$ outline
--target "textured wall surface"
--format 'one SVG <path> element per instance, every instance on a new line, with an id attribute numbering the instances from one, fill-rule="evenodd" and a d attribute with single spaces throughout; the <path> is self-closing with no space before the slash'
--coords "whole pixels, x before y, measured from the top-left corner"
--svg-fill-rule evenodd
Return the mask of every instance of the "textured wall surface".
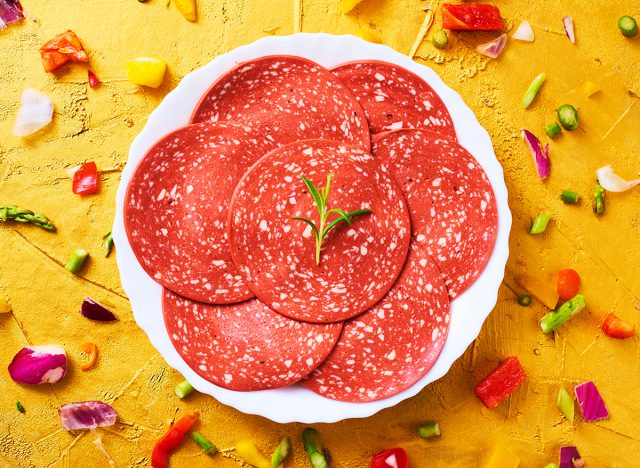
<path id="1" fill-rule="evenodd" d="M 149 114 L 184 75 L 222 53 L 266 35 L 287 35 L 298 29 L 307 32 L 354 33 L 360 28 L 373 29 L 389 47 L 407 54 L 423 21 L 426 2 L 419 0 L 366 0 L 348 17 L 339 12 L 339 0 L 198 0 L 199 22 L 190 24 L 162 0 L 140 3 L 134 0 L 23 0 L 23 4 L 38 18 L 0 31 L 0 205 L 13 204 L 43 212 L 56 222 L 59 232 L 52 234 L 27 225 L 0 224 L 0 293 L 8 297 L 15 313 L 0 315 L 0 466 L 107 466 L 104 457 L 93 447 L 94 434 L 64 432 L 55 410 L 66 402 L 99 399 L 112 404 L 121 416 L 116 425 L 100 431 L 107 449 L 121 467 L 149 465 L 151 448 L 171 420 L 188 411 L 201 410 L 201 429 L 223 450 L 242 438 L 251 439 L 266 454 L 287 434 L 294 440 L 294 456 L 289 466 L 306 466 L 300 436 L 302 424 L 279 425 L 259 417 L 245 415 L 201 394 L 179 401 L 172 389 L 182 377 L 167 366 L 135 323 L 120 284 L 114 257 L 102 258 L 101 236 L 110 229 L 121 168 L 127 159 L 128 147 Z M 510 28 L 527 18 L 537 32 L 534 44 L 511 41 L 499 60 L 488 60 L 473 50 L 495 33 L 450 35 L 450 48 L 438 52 L 427 39 L 415 59 L 435 69 L 449 86 L 459 92 L 489 132 L 505 173 L 514 220 L 510 242 L 511 254 L 498 302 L 477 340 L 442 379 L 409 400 L 369 418 L 318 426 L 338 468 L 365 467 L 372 452 L 398 445 L 407 449 L 414 466 L 480 466 L 499 442 L 520 455 L 523 467 L 537 467 L 556 460 L 559 445 L 577 445 L 588 466 L 639 466 L 640 457 L 640 348 L 637 337 L 620 342 L 602 335 L 598 324 L 609 310 L 640 327 L 640 190 L 608 195 L 605 216 L 594 217 L 590 201 L 596 168 L 609 163 L 629 179 L 640 172 L 640 36 L 626 40 L 615 27 L 622 14 L 640 15 L 638 0 L 586 1 L 515 0 L 497 2 Z M 567 266 L 580 271 L 589 308 L 552 336 L 541 335 L 536 321 L 546 310 L 538 303 L 523 309 L 513 300 L 519 291 L 513 276 L 524 271 L 541 277 Z M 60 384 L 26 388 L 11 381 L 5 368 L 14 354 L 26 344 L 63 344 L 71 360 L 70 373 Z M 540 181 L 519 133 L 523 127 L 542 135 L 541 126 L 552 120 L 555 107 L 568 101 L 580 109 L 581 126 L 551 143 L 552 172 L 545 182 Z M 89 52 L 92 68 L 105 83 L 96 91 L 87 88 L 85 66 L 72 65 L 55 74 L 44 73 L 37 50 L 46 40 L 67 29 L 75 30 Z M 573 428 L 554 406 L 559 383 L 568 387 L 585 380 L 595 380 L 612 414 L 609 420 L 588 424 L 578 416 Z M 530 376 L 524 385 L 494 411 L 486 410 L 472 392 L 475 384 L 508 355 L 517 355 Z M 54 123 L 31 139 L 19 139 L 10 134 L 23 88 L 36 87 L 51 96 L 55 106 Z M 138 89 L 124 79 L 124 61 L 142 55 L 158 56 L 168 62 L 169 74 L 159 90 Z M 87 160 L 95 160 L 102 171 L 100 193 L 83 199 L 73 194 L 65 170 Z M 172 466 L 239 466 L 231 451 L 210 459 L 189 442 L 172 458 Z M 121 320 L 112 324 L 93 323 L 79 316 L 78 309 L 85 294 L 112 306 Z M 518 102 L 531 79 L 541 71 L 549 77 L 534 106 L 525 112 Z M 82 276 L 70 275 L 63 266 L 71 252 L 81 246 L 94 255 Z M 88 373 L 80 371 L 80 345 L 87 340 L 99 344 L 99 365 Z M 545 236 L 529 236 L 526 231 L 531 218 L 544 210 L 554 217 Z M 439 420 L 444 435 L 438 440 L 424 441 L 416 437 L 417 424 Z M 562 205 L 558 194 L 567 187 L 586 197 L 578 207 Z M 562 16 L 573 15 L 578 43 L 574 47 L 562 33 Z M 588 100 L 580 90 L 586 79 L 600 84 L 603 91 Z M 25 404 L 26 415 L 15 410 L 16 399 Z"/>

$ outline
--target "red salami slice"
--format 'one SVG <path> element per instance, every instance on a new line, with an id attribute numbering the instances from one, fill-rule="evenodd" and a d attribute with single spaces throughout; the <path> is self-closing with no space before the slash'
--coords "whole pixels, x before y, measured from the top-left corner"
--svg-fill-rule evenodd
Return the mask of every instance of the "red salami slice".
<path id="1" fill-rule="evenodd" d="M 197 107 L 192 117 L 192 122 L 232 120 L 248 124 L 273 141 L 282 144 L 310 138 L 326 138 L 349 142 L 366 150 L 370 150 L 369 131 L 364 112 L 353 95 L 335 75 L 316 63 L 299 57 L 287 56 L 268 56 L 240 64 L 214 83 Z"/>
<path id="2" fill-rule="evenodd" d="M 133 250 L 141 265 L 152 278 L 167 288 L 186 297 L 203 302 L 220 303 L 240 302 L 253 296 L 232 264 L 228 246 L 226 224 L 230 200 L 237 183 L 247 168 L 272 148 L 273 144 L 247 127 L 229 123 L 219 124 L 202 123 L 188 126 L 171 133 L 152 147 L 140 163 L 130 181 L 125 200 L 125 227 Z"/>
<path id="3" fill-rule="evenodd" d="M 422 78 L 399 66 L 384 61 L 363 61 L 344 64 L 332 70 L 355 95 L 364 110 L 372 134 L 403 128 L 425 128 L 456 139 L 454 126 L 447 108 L 438 95 Z"/>
<path id="4" fill-rule="evenodd" d="M 453 299 L 466 290 L 484 270 L 494 248 L 497 232 L 497 208 L 494 193 L 485 172 L 477 161 L 466 149 L 454 142 L 435 133 L 422 130 L 402 130 L 390 134 L 376 142 L 374 152 L 381 161 L 388 166 L 400 185 L 407 199 L 413 228 L 413 240 L 427 243 L 429 254 L 433 257 L 444 276 L 450 295 Z"/>
<path id="5" fill-rule="evenodd" d="M 292 318 L 314 322 L 329 322 L 343 320 L 358 314 L 377 302 L 390 288 L 401 270 L 406 258 L 410 237 L 410 222 L 405 202 L 400 190 L 391 177 L 371 155 L 357 148 L 328 140 L 308 140 L 291 144 L 275 150 L 257 162 L 245 175 L 236 189 L 230 210 L 229 237 L 233 261 L 256 296 L 275 310 Z M 305 176 L 322 189 L 330 172 L 333 176 L 327 208 L 339 208 L 347 212 L 360 209 L 370 209 L 372 213 L 355 217 L 351 226 L 341 223 L 328 234 L 323 243 L 321 263 L 315 264 L 315 241 L 311 227 L 293 217 L 304 217 L 319 225 L 319 213 L 300 176 Z"/>
<path id="6" fill-rule="evenodd" d="M 392 396 L 408 388 L 426 374 L 436 361 L 446 340 L 449 326 L 449 303 L 446 287 L 436 266 L 427 253 L 424 244 L 418 244 L 410 249 L 408 260 L 397 282 L 382 300 L 366 312 L 345 322 L 343 331 L 336 346 L 327 359 L 301 385 L 330 399 L 352 402 L 364 402 L 378 400 Z"/>
<path id="7" fill-rule="evenodd" d="M 334 346 L 341 332 L 342 324 L 313 324 L 292 320 L 277 313 L 255 299 L 237 304 L 225 305 L 210 305 L 192 301 L 165 290 L 163 300 L 163 310 L 166 327 L 171 340 L 177 351 L 192 369 L 202 377 L 218 386 L 239 391 L 251 391 L 282 387 L 295 383 L 307 375 L 324 360 Z"/>

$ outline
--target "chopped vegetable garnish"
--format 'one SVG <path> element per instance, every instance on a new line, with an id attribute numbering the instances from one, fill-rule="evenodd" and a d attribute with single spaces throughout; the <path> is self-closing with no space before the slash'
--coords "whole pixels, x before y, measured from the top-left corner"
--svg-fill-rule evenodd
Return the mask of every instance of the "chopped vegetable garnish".
<path id="1" fill-rule="evenodd" d="M 605 208 L 605 191 L 603 187 L 597 182 L 596 187 L 594 191 L 594 204 L 593 208 L 596 215 L 603 215 Z"/>
<path id="2" fill-rule="evenodd" d="M 195 431 L 191 434 L 192 439 L 196 442 L 203 452 L 210 455 L 214 455 L 218 451 L 216 446 L 205 436 L 199 432 Z"/>
<path id="3" fill-rule="evenodd" d="M 153 450 L 151 458 L 151 464 L 153 468 L 167 468 L 171 453 L 180 445 L 186 434 L 197 422 L 199 418 L 199 411 L 194 413 L 185 415 L 169 428 L 169 429 L 156 443 Z"/>
<path id="4" fill-rule="evenodd" d="M 485 468 L 517 468 L 521 460 L 518 457 L 505 447 L 498 445 L 495 449 L 490 458 Z"/>
<path id="5" fill-rule="evenodd" d="M 283 438 L 274 451 L 271 457 L 271 468 L 277 468 L 290 456 L 291 450 L 291 442 L 289 437 Z"/>
<path id="6" fill-rule="evenodd" d="M 544 73 L 539 73 L 533 80 L 527 89 L 522 99 L 522 105 L 524 108 L 528 108 L 534 100 L 538 93 L 541 87 L 545 80 L 546 76 Z"/>
<path id="7" fill-rule="evenodd" d="M 560 198 L 564 203 L 569 204 L 576 204 L 579 202 L 579 198 L 580 198 L 577 192 L 566 190 L 564 190 L 561 194 Z"/>
<path id="8" fill-rule="evenodd" d="M 518 27 L 512 37 L 514 39 L 529 42 L 534 42 L 534 33 L 532 27 L 528 21 L 524 20 Z"/>
<path id="9" fill-rule="evenodd" d="M 9 302 L 0 295 L 0 314 L 9 313 L 12 311 L 11 304 L 10 306 Z"/>
<path id="10" fill-rule="evenodd" d="M 602 329 L 605 334 L 610 337 L 618 339 L 626 339 L 632 337 L 635 333 L 635 327 L 631 324 L 624 321 L 615 316 L 613 313 L 610 313 L 605 316 L 602 326 Z"/>
<path id="11" fill-rule="evenodd" d="M 547 281 L 543 281 L 533 276 L 526 274 L 522 274 L 517 276 L 516 277 L 516 281 L 528 292 L 550 309 L 554 309 L 556 306 L 559 298 L 555 282 Z"/>
<path id="12" fill-rule="evenodd" d="M 13 130 L 13 136 L 25 137 L 33 134 L 46 126 L 52 121 L 54 108 L 51 99 L 46 95 L 32 88 L 27 88 L 22 92 L 20 105 Z"/>
<path id="13" fill-rule="evenodd" d="M 382 40 L 378 33 L 368 28 L 360 28 L 356 34 L 360 38 L 373 43 L 382 44 Z"/>
<path id="14" fill-rule="evenodd" d="M 93 71 L 89 70 L 88 71 L 88 80 L 89 86 L 93 89 L 95 89 L 99 87 L 101 83 L 100 79 L 98 77 Z"/>
<path id="15" fill-rule="evenodd" d="M 529 230 L 529 234 L 535 235 L 545 233 L 546 229 L 551 218 L 549 214 L 543 213 L 535 218 Z"/>
<path id="16" fill-rule="evenodd" d="M 85 317 L 91 320 L 107 322 L 117 320 L 117 318 L 111 311 L 101 304 L 91 298 L 86 296 L 83 301 L 81 308 L 81 314 Z"/>
<path id="17" fill-rule="evenodd" d="M 397 448 L 393 448 L 374 455 L 370 462 L 370 468 L 409 468 L 409 463 L 407 454 L 405 450 L 399 447 Z"/>
<path id="18" fill-rule="evenodd" d="M 86 261 L 89 256 L 89 254 L 86 250 L 82 249 L 77 249 L 72 255 L 65 267 L 67 270 L 73 273 L 78 273 L 83 267 Z"/>
<path id="19" fill-rule="evenodd" d="M 568 104 L 564 104 L 558 108 L 557 113 L 558 119 L 563 128 L 567 130 L 571 131 L 576 129 L 578 125 L 578 113 L 576 109 L 572 105 Z"/>
<path id="20" fill-rule="evenodd" d="M 22 5 L 20 4 L 19 0 L 0 0 L 0 30 L 4 29 L 8 25 L 17 22 L 24 18 Z"/>
<path id="21" fill-rule="evenodd" d="M 362 0 L 342 0 L 342 11 L 345 15 L 346 14 L 353 10 Z"/>
<path id="22" fill-rule="evenodd" d="M 566 446 L 560 448 L 560 468 L 577 468 L 576 462 L 581 459 L 580 455 L 575 446 Z"/>
<path id="23" fill-rule="evenodd" d="M 27 413 L 26 412 L 26 410 L 22 403 L 20 401 L 16 401 L 16 407 L 19 412 L 23 414 Z"/>
<path id="24" fill-rule="evenodd" d="M 567 300 L 573 297 L 578 293 L 580 286 L 580 276 L 574 269 L 565 269 L 559 271 L 556 275 L 558 295 L 560 300 Z"/>
<path id="25" fill-rule="evenodd" d="M 195 22 L 197 18 L 196 7 L 196 0 L 172 0 L 174 5 L 187 20 L 191 22 Z"/>
<path id="26" fill-rule="evenodd" d="M 328 468 L 329 466 L 328 461 L 325 455 L 320 434 L 315 428 L 306 428 L 302 434 L 302 438 L 306 453 L 313 468 Z"/>
<path id="27" fill-rule="evenodd" d="M 522 294 L 517 297 L 517 301 L 519 305 L 526 307 L 530 305 L 532 302 L 532 298 L 530 295 L 526 294 Z"/>
<path id="28" fill-rule="evenodd" d="M 476 49 L 480 54 L 487 56 L 494 59 L 498 57 L 501 53 L 507 43 L 508 35 L 505 33 L 490 41 L 489 42 L 478 45 Z"/>
<path id="29" fill-rule="evenodd" d="M 586 422 L 592 422 L 607 418 L 608 418 L 609 413 L 603 400 L 593 381 L 588 381 L 578 385 L 573 389 L 579 406 Z"/>
<path id="30" fill-rule="evenodd" d="M 548 124 L 543 127 L 545 132 L 550 138 L 554 138 L 556 136 L 561 132 L 561 128 L 559 124 L 557 122 L 553 122 L 553 123 Z"/>
<path id="31" fill-rule="evenodd" d="M 53 72 L 61 66 L 70 61 L 77 62 L 88 62 L 89 58 L 86 53 L 77 35 L 70 30 L 58 35 L 41 47 L 41 56 L 43 65 L 46 72 Z"/>
<path id="32" fill-rule="evenodd" d="M 574 402 L 570 395 L 564 387 L 560 386 L 556 402 L 558 407 L 562 413 L 567 419 L 572 425 L 574 420 L 575 409 Z"/>
<path id="33" fill-rule="evenodd" d="M 247 440 L 242 440 L 236 444 L 236 450 L 241 459 L 246 463 L 254 466 L 258 468 L 271 468 L 271 462 L 264 457 L 258 450 L 252 442 Z"/>
<path id="34" fill-rule="evenodd" d="M 551 332 L 565 323 L 571 318 L 583 310 L 586 306 L 586 301 L 583 295 L 577 293 L 577 295 L 560 306 L 556 311 L 552 311 L 543 316 L 540 320 L 539 323 L 541 330 L 546 334 Z"/>
<path id="35" fill-rule="evenodd" d="M 436 422 L 430 423 L 423 425 L 418 428 L 418 433 L 421 438 L 430 438 L 440 436 L 441 432 L 439 424 Z"/>
<path id="36" fill-rule="evenodd" d="M 610 165 L 606 165 L 606 166 L 599 168 L 596 172 L 597 179 L 599 183 L 605 190 L 613 192 L 623 192 L 632 188 L 640 184 L 640 179 L 626 180 L 615 173 Z"/>
<path id="37" fill-rule="evenodd" d="M 559 468 L 558 464 L 554 463 L 550 463 L 548 464 L 543 468 Z"/>
<path id="38" fill-rule="evenodd" d="M 444 29 L 440 29 L 435 31 L 432 37 L 432 42 L 434 46 L 438 49 L 445 49 L 448 44 L 448 35 Z"/>
<path id="39" fill-rule="evenodd" d="M 127 73 L 127 77 L 129 81 L 135 84 L 156 88 L 162 84 L 166 69 L 166 63 L 163 61 L 155 58 L 147 57 L 139 57 L 135 59 L 128 61 L 125 66 Z"/>
<path id="40" fill-rule="evenodd" d="M 572 17 L 568 16 L 564 16 L 566 17 L 563 17 L 563 22 L 565 33 L 573 45 L 576 41 L 573 22 Z"/>
<path id="41" fill-rule="evenodd" d="M 600 91 L 600 89 L 598 85 L 597 84 L 590 81 L 586 81 L 588 82 L 585 82 L 582 89 L 584 94 L 586 97 L 590 97 Z"/>
<path id="42" fill-rule="evenodd" d="M 11 220 L 22 223 L 30 223 L 48 231 L 53 232 L 57 229 L 50 220 L 44 215 L 25 209 L 10 205 L 11 206 L 0 206 L 0 222 L 6 222 L 7 220 Z"/>
<path id="43" fill-rule="evenodd" d="M 550 174 L 549 144 L 547 144 L 543 152 L 541 144 L 538 138 L 530 132 L 524 129 L 522 131 L 522 136 L 535 162 L 537 171 L 540 179 L 545 179 Z"/>
<path id="44" fill-rule="evenodd" d="M 98 179 L 98 172 L 95 162 L 88 162 L 83 164 L 74 172 L 72 184 L 72 189 L 73 193 L 81 195 L 87 195 L 95 193 L 97 191 Z"/>
<path id="45" fill-rule="evenodd" d="M 493 5 L 472 3 L 466 4 L 450 4 L 446 3 L 442 5 L 442 28 L 452 30 L 472 30 L 481 31 L 502 30 L 504 26 L 498 7 Z"/>
<path id="46" fill-rule="evenodd" d="M 110 231 L 103 236 L 104 242 L 105 257 L 109 256 L 114 246 L 114 242 L 112 232 Z"/>
<path id="47" fill-rule="evenodd" d="M 638 32 L 638 26 L 636 21 L 632 16 L 625 15 L 620 18 L 618 22 L 618 26 L 622 34 L 627 37 L 634 37 Z"/>
<path id="48" fill-rule="evenodd" d="M 22 348 L 14 357 L 8 367 L 10 378 L 16 382 L 35 385 L 47 383 L 53 384 L 58 382 L 65 376 L 67 364 L 67 359 L 65 351 L 61 346 L 55 345 L 44 345 L 40 346 L 31 346 Z"/>
<path id="49" fill-rule="evenodd" d="M 186 380 L 184 380 L 176 385 L 175 389 L 175 393 L 178 398 L 182 399 L 186 397 L 191 394 L 195 390 L 193 386 Z"/>
<path id="50" fill-rule="evenodd" d="M 82 345 L 81 349 L 87 356 L 87 361 L 81 365 L 81 370 L 86 371 L 91 369 L 96 364 L 98 355 L 98 349 L 96 344 L 89 342 L 87 342 Z"/>
<path id="51" fill-rule="evenodd" d="M 502 364 L 493 371 L 480 382 L 475 389 L 476 394 L 487 408 L 493 409 L 523 383 L 527 376 L 517 357 L 512 356 L 505 359 Z"/>
<path id="52" fill-rule="evenodd" d="M 107 404 L 100 401 L 87 401 L 83 402 L 73 403 L 64 405 L 58 409 L 58 413 L 61 420 L 62 426 L 65 430 L 92 429 L 99 427 L 110 426 L 116 423 L 117 414 L 114 408 Z"/>

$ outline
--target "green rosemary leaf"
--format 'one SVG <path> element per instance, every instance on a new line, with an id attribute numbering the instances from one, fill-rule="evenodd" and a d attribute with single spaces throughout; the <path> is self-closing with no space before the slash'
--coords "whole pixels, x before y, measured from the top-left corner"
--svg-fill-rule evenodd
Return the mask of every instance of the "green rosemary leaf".
<path id="1" fill-rule="evenodd" d="M 330 210 L 326 212 L 327 218 L 331 213 L 335 213 L 339 215 L 339 219 L 341 219 L 345 221 L 349 225 L 351 225 L 351 219 L 350 215 L 343 210 L 338 208 L 335 208 Z"/>
<path id="2" fill-rule="evenodd" d="M 321 214 L 324 213 L 325 206 L 325 199 L 316 186 L 313 182 L 302 175 L 301 178 L 307 187 L 316 204 L 318 210 Z"/>
<path id="3" fill-rule="evenodd" d="M 314 223 L 310 220 L 306 218 L 297 217 L 293 217 L 292 219 L 304 222 L 310 226 L 311 226 L 316 241 L 320 241 L 320 234 L 317 228 Z"/>

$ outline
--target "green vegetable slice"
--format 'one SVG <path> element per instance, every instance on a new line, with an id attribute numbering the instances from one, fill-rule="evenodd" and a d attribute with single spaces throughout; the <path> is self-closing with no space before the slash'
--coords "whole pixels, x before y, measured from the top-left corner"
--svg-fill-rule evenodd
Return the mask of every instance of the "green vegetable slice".
<path id="1" fill-rule="evenodd" d="M 440 29 L 434 33 L 432 37 L 432 42 L 434 46 L 438 49 L 444 49 L 447 47 L 448 43 L 448 37 L 447 32 L 442 29 Z"/>
<path id="2" fill-rule="evenodd" d="M 436 437 L 441 435 L 440 427 L 438 423 L 434 422 L 435 423 L 430 423 L 423 425 L 418 428 L 418 434 L 422 439 Z"/>
<path id="3" fill-rule="evenodd" d="M 586 300 L 584 296 L 580 294 L 578 294 L 566 302 L 555 311 L 551 311 L 542 317 L 539 322 L 539 325 L 543 333 L 547 334 L 553 331 L 565 323 L 575 315 L 583 310 L 586 306 Z"/>
<path id="4" fill-rule="evenodd" d="M 217 447 L 205 436 L 199 432 L 195 431 L 191 435 L 192 439 L 196 442 L 203 452 L 210 455 L 217 453 Z"/>
<path id="5" fill-rule="evenodd" d="M 575 193 L 574 191 L 564 190 L 561 194 L 560 198 L 564 203 L 569 204 L 577 204 L 579 201 L 579 196 L 576 191 Z"/>
<path id="6" fill-rule="evenodd" d="M 320 434 L 315 428 L 306 428 L 303 432 L 302 436 L 304 447 L 312 467 L 315 468 L 329 468 L 328 461 L 325 456 Z"/>
<path id="7" fill-rule="evenodd" d="M 522 294 L 517 297 L 517 301 L 519 305 L 525 307 L 529 306 L 532 302 L 532 296 L 527 294 Z"/>
<path id="8" fill-rule="evenodd" d="M 636 20 L 632 17 L 628 15 L 625 15 L 620 18 L 618 22 L 618 26 L 623 35 L 627 37 L 634 37 L 638 32 L 638 26 Z"/>
<path id="9" fill-rule="evenodd" d="M 575 130 L 578 126 L 578 113 L 576 108 L 569 104 L 564 104 L 558 108 L 557 113 L 558 119 L 563 128 L 570 131 Z"/>
<path id="10" fill-rule="evenodd" d="M 535 218 L 529 231 L 529 233 L 534 235 L 541 234 L 545 232 L 549 222 L 551 218 L 549 214 L 543 213 Z"/>
<path id="11" fill-rule="evenodd" d="M 82 249 L 77 249 L 72 255 L 65 267 L 67 270 L 73 273 L 78 273 L 83 267 L 86 261 L 89 256 L 89 254 L 86 250 Z"/>
<path id="12" fill-rule="evenodd" d="M 575 409 L 574 402 L 570 395 L 565 388 L 561 386 L 558 393 L 557 400 L 557 405 L 560 410 L 567 420 L 573 424 L 574 420 Z"/>
<path id="13" fill-rule="evenodd" d="M 557 122 L 553 122 L 553 123 L 548 124 L 543 127 L 545 132 L 550 138 L 554 138 L 556 136 L 561 132 L 561 128 L 559 124 Z"/>
<path id="14" fill-rule="evenodd" d="M 183 381 L 176 385 L 175 389 L 175 393 L 178 398 L 182 399 L 186 397 L 192 393 L 195 390 L 193 386 L 186 380 Z"/>
<path id="15" fill-rule="evenodd" d="M 537 95 L 541 87 L 545 80 L 546 76 L 544 73 L 541 73 L 536 76 L 527 89 L 522 99 L 522 106 L 527 109 L 532 103 Z"/>
<path id="16" fill-rule="evenodd" d="M 291 442 L 289 437 L 284 437 L 274 451 L 271 457 L 271 462 L 272 468 L 277 468 L 283 463 L 286 458 L 288 458 L 291 452 Z"/>

